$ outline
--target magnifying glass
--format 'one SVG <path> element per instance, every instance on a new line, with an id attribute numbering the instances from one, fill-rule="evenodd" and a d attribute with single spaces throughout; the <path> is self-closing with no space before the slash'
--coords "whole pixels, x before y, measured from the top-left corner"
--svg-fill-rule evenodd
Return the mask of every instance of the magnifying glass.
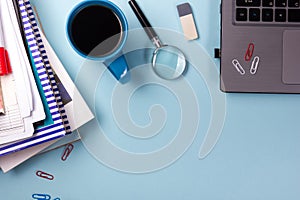
<path id="1" fill-rule="evenodd" d="M 128 3 L 137 17 L 151 41 L 152 41 L 156 48 L 153 53 L 152 58 L 152 67 L 155 73 L 161 78 L 166 80 L 170 80 L 178 78 L 182 75 L 185 70 L 186 66 L 186 61 L 185 56 L 180 49 L 174 46 L 163 44 L 142 11 L 138 5 L 135 0 L 130 0 Z"/>

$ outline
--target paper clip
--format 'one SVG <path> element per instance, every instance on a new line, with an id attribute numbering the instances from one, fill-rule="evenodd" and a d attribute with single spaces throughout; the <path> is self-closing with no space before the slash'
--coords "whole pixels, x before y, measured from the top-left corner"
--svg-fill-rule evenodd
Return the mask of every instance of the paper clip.
<path id="1" fill-rule="evenodd" d="M 60 198 L 56 198 L 53 200 L 60 200 Z"/>
<path id="2" fill-rule="evenodd" d="M 248 46 L 247 50 L 245 54 L 245 61 L 250 61 L 253 55 L 254 51 L 254 44 L 252 43 L 251 42 Z"/>
<path id="3" fill-rule="evenodd" d="M 51 196 L 47 194 L 33 194 L 32 197 L 33 199 L 40 200 L 50 200 L 51 198 Z"/>
<path id="4" fill-rule="evenodd" d="M 256 74 L 258 67 L 260 59 L 258 56 L 255 56 L 253 60 L 251 65 L 250 72 L 252 75 Z"/>
<path id="5" fill-rule="evenodd" d="M 48 173 L 41 171 L 37 171 L 36 174 L 38 176 L 45 179 L 52 180 L 54 179 L 54 176 Z"/>
<path id="6" fill-rule="evenodd" d="M 68 158 L 70 154 L 73 150 L 74 146 L 73 144 L 68 144 L 65 149 L 61 158 L 62 161 L 64 161 Z"/>
<path id="7" fill-rule="evenodd" d="M 245 71 L 237 59 L 233 59 L 235 60 L 232 60 L 232 63 L 238 72 L 242 75 L 246 74 L 245 73 Z"/>

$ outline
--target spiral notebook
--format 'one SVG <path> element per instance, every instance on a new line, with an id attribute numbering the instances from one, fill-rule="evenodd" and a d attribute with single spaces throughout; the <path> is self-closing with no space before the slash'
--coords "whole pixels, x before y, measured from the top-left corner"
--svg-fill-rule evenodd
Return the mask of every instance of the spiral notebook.
<path id="1" fill-rule="evenodd" d="M 19 11 L 22 17 L 22 23 L 25 33 L 27 43 L 32 63 L 33 70 L 39 90 L 41 96 L 43 101 L 44 108 L 46 115 L 46 119 L 43 125 L 40 125 L 36 128 L 33 136 L 28 138 L 0 146 L 0 156 L 28 148 L 46 142 L 60 138 L 69 133 L 71 133 L 71 130 L 56 82 L 55 78 L 48 59 L 39 31 L 29 0 L 18 0 Z M 12 1 L 7 1 L 9 8 L 13 8 Z M 12 16 L 12 20 L 17 20 L 16 16 Z"/>

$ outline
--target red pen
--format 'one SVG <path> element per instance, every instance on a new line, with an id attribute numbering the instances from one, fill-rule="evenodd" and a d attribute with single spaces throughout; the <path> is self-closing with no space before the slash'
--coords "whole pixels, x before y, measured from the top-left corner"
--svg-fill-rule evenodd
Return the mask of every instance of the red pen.
<path id="1" fill-rule="evenodd" d="M 12 71 L 12 69 L 10 63 L 8 52 L 5 48 L 5 43 L 3 29 L 2 20 L 0 17 L 0 76 L 6 75 L 11 73 Z"/>

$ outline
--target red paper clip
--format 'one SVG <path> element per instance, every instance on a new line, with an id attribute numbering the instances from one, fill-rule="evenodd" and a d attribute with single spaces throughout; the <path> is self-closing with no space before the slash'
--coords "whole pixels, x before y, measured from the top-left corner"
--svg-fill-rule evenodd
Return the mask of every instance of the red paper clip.
<path id="1" fill-rule="evenodd" d="M 38 176 L 45 179 L 52 180 L 54 179 L 54 176 L 48 173 L 41 171 L 37 171 L 36 174 Z"/>
<path id="2" fill-rule="evenodd" d="M 250 61 L 252 58 L 254 51 L 254 47 L 255 47 L 253 43 L 250 43 L 248 46 L 247 50 L 245 54 L 245 61 Z"/>
<path id="3" fill-rule="evenodd" d="M 64 161 L 68 158 L 70 154 L 73 150 L 74 146 L 73 144 L 68 144 L 65 149 L 61 158 L 62 161 Z"/>

